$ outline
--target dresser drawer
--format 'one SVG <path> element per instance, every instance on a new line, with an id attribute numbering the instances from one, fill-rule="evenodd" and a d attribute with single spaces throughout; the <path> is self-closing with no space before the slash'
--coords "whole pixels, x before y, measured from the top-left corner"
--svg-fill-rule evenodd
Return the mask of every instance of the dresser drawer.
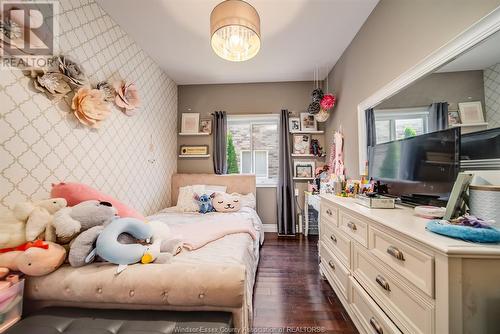
<path id="1" fill-rule="evenodd" d="M 339 216 L 339 228 L 356 241 L 363 245 L 363 246 L 368 247 L 368 224 L 353 216 L 343 211 L 340 211 Z"/>
<path id="2" fill-rule="evenodd" d="M 401 332 L 396 326 L 364 290 L 355 279 L 351 276 L 350 289 L 350 306 L 353 312 L 367 333 L 386 334 L 400 334 Z"/>
<path id="3" fill-rule="evenodd" d="M 388 266 L 393 269 L 395 273 L 413 284 L 431 297 L 434 295 L 434 260 L 433 256 L 427 254 L 377 229 L 370 227 L 369 232 L 369 246 L 370 252 L 378 258 Z"/>
<path id="4" fill-rule="evenodd" d="M 351 242 L 349 238 L 341 231 L 339 229 L 327 224 L 322 223 L 321 236 L 321 242 L 329 248 L 332 252 L 347 268 L 351 267 L 350 263 L 351 257 Z"/>
<path id="5" fill-rule="evenodd" d="M 425 295 L 405 284 L 386 269 L 378 261 L 375 257 L 358 245 L 353 245 L 354 249 L 353 254 L 353 265 L 354 275 L 382 309 L 394 322 L 403 332 L 416 333 L 432 333 L 434 319 L 433 304 Z"/>
<path id="6" fill-rule="evenodd" d="M 337 286 L 340 292 L 345 299 L 349 301 L 348 294 L 349 276 L 349 272 L 347 268 L 332 254 L 330 250 L 323 245 L 321 245 L 320 249 L 321 261 L 321 265 L 325 275 L 330 283 Z"/>
<path id="7" fill-rule="evenodd" d="M 338 226 L 338 208 L 329 202 L 325 200 L 321 200 L 321 221 L 328 224 L 333 224 L 334 226 Z"/>

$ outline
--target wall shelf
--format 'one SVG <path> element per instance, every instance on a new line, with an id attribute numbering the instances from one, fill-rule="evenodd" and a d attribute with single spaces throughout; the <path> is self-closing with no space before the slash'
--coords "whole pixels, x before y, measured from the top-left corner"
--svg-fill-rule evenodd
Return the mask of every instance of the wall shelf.
<path id="1" fill-rule="evenodd" d="M 298 181 L 303 181 L 314 180 L 314 178 L 312 177 L 293 177 L 293 180 Z"/>
<path id="2" fill-rule="evenodd" d="M 309 131 L 290 131 L 290 134 L 324 134 L 324 131 L 322 130 L 313 130 Z"/>
<path id="3" fill-rule="evenodd" d="M 486 122 L 482 122 L 480 123 L 459 124 L 453 124 L 449 126 L 451 127 L 473 127 L 486 126 L 489 124 Z"/>
<path id="4" fill-rule="evenodd" d="M 327 155 L 316 156 L 312 154 L 299 154 L 293 153 L 290 155 L 294 158 L 323 158 Z"/>
<path id="5" fill-rule="evenodd" d="M 210 156 L 210 154 L 202 155 L 182 155 L 182 154 L 177 157 L 182 158 L 209 158 Z"/>
<path id="6" fill-rule="evenodd" d="M 178 133 L 179 136 L 208 136 L 211 134 L 207 133 L 200 132 L 198 133 Z"/>

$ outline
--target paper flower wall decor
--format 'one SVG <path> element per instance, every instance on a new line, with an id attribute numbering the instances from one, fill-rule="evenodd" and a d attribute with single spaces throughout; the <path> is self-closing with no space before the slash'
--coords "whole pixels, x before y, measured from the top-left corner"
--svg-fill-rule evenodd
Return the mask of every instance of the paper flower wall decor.
<path id="1" fill-rule="evenodd" d="M 96 87 L 103 95 L 104 100 L 107 102 L 113 102 L 115 99 L 116 94 L 115 90 L 112 85 L 105 81 L 104 81 L 97 83 Z"/>
<path id="2" fill-rule="evenodd" d="M 99 128 L 102 121 L 106 119 L 110 113 L 110 108 L 109 104 L 105 102 L 102 92 L 97 89 L 93 89 L 86 87 L 81 87 L 75 94 L 73 98 L 71 107 L 74 112 L 74 114 L 81 123 L 92 128 Z"/>
<path id="3" fill-rule="evenodd" d="M 327 111 L 334 107 L 336 100 L 335 96 L 333 94 L 327 93 L 329 94 L 325 94 L 321 100 L 320 105 L 323 110 Z"/>
<path id="4" fill-rule="evenodd" d="M 39 70 L 31 70 L 23 72 L 28 76 L 31 77 L 34 88 L 38 91 L 42 93 L 46 94 L 49 99 L 54 99 L 55 101 L 59 101 L 72 91 L 71 87 L 69 85 L 66 81 L 66 77 L 62 74 L 57 72 L 46 72 Z"/>
<path id="5" fill-rule="evenodd" d="M 138 108 L 140 104 L 140 100 L 139 96 L 138 91 L 134 83 L 130 83 L 123 80 L 115 83 L 114 87 L 116 92 L 115 102 L 118 107 L 121 108 L 124 113 L 128 116 L 133 116 L 136 112 L 136 108 Z"/>
<path id="6" fill-rule="evenodd" d="M 89 81 L 84 72 L 81 66 L 64 56 L 59 56 L 57 60 L 58 60 L 58 64 L 60 72 L 66 76 L 69 82 L 73 87 L 78 88 L 89 85 Z"/>

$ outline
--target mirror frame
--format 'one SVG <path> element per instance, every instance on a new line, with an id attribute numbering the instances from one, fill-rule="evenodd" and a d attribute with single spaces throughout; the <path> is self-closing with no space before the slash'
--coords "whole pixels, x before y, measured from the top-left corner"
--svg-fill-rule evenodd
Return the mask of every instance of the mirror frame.
<path id="1" fill-rule="evenodd" d="M 484 17 L 453 39 L 429 55 L 420 62 L 367 98 L 358 104 L 358 130 L 359 172 L 362 176 L 365 171 L 365 163 L 367 160 L 367 152 L 366 123 L 365 110 L 372 108 L 388 98 L 398 93 L 419 79 L 433 72 L 437 69 L 470 49 L 493 34 L 500 30 L 500 7 L 497 8 Z"/>

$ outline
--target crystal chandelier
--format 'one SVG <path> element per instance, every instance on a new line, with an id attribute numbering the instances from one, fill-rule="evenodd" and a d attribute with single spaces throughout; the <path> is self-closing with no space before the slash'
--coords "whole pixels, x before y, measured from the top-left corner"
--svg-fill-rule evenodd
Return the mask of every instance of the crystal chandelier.
<path id="1" fill-rule="evenodd" d="M 215 7 L 210 16 L 211 45 L 215 53 L 222 58 L 231 61 L 245 61 L 254 57 L 260 51 L 260 18 L 255 8 L 246 2 L 241 0 L 226 0 Z"/>

